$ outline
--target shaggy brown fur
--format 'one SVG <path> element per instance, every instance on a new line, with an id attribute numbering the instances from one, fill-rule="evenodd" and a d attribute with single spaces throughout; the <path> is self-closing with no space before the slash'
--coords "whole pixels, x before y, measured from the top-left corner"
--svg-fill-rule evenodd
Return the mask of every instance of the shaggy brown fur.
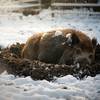
<path id="1" fill-rule="evenodd" d="M 90 64 L 94 61 L 95 55 L 95 53 L 96 39 L 92 39 L 92 40 L 86 35 L 83 33 L 82 32 L 71 29 L 63 29 L 61 30 L 56 30 L 48 32 L 42 33 L 38 33 L 28 39 L 28 40 L 22 51 L 22 57 L 25 58 L 32 60 L 37 60 L 37 59 L 44 62 L 49 63 L 55 63 L 64 64 L 68 64 L 69 61 L 71 63 L 69 64 L 75 63 Z"/>

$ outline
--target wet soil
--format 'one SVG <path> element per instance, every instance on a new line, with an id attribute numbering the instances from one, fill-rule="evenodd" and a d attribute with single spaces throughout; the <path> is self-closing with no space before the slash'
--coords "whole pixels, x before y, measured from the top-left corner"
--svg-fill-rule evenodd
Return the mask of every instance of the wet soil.
<path id="1" fill-rule="evenodd" d="M 10 74 L 14 74 L 16 76 L 30 76 L 35 80 L 41 80 L 45 79 L 49 81 L 57 79 L 55 78 L 57 77 L 61 77 L 66 75 L 70 75 L 69 74 L 74 76 L 75 77 L 79 79 L 83 79 L 84 77 L 91 76 L 93 77 L 97 75 L 95 74 L 100 74 L 100 44 L 98 44 L 96 48 L 95 63 L 91 65 L 87 65 L 82 67 L 83 66 L 73 65 L 63 65 L 53 64 L 49 64 L 42 62 L 34 60 L 35 61 L 29 61 L 31 60 L 21 58 L 21 51 L 24 45 L 24 44 L 17 43 L 12 45 L 11 46 L 6 48 L 0 49 L 0 73 L 1 73 L 5 70 Z"/>

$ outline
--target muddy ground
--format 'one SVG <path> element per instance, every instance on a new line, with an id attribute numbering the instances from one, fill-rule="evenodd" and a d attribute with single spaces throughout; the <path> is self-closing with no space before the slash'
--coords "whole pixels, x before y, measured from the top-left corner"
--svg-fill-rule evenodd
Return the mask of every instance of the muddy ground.
<path id="1" fill-rule="evenodd" d="M 15 44 L 14 44 L 9 47 L 2 49 L 0 49 L 0 73 L 1 73 L 5 70 L 10 74 L 14 74 L 16 76 L 30 76 L 35 80 L 40 80 L 45 79 L 49 81 L 52 80 L 56 79 L 56 77 L 61 77 L 69 74 L 74 76 L 79 79 L 83 79 L 84 77 L 91 76 L 93 77 L 97 75 L 95 74 L 100 74 L 100 44 L 98 44 L 96 48 L 95 63 L 91 65 L 87 65 L 83 67 L 81 66 L 82 67 L 77 67 L 77 65 L 64 65 L 52 64 L 48 64 L 38 61 L 29 61 L 31 60 L 21 58 L 21 51 L 24 45 L 24 44 L 17 43 Z"/>

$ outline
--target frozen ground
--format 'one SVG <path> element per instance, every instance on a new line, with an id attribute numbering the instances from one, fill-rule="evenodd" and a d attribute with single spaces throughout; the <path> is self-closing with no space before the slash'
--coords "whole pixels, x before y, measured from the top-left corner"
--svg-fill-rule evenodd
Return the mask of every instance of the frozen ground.
<path id="1" fill-rule="evenodd" d="M 45 80 L 40 81 L 40 80 L 37 81 L 33 80 L 29 77 L 24 78 L 19 77 L 15 77 L 12 75 L 4 74 L 4 73 L 0 75 L 0 100 L 100 100 L 100 75 L 98 75 L 95 77 L 87 77 L 86 79 L 82 80 L 78 80 L 72 76 L 70 75 L 64 76 L 66 77 L 56 78 L 58 79 L 52 82 L 49 82 Z M 71 28 L 79 30 L 85 32 L 88 36 L 92 37 L 91 38 L 95 36 L 98 40 L 99 44 L 100 42 L 100 14 L 99 14 L 92 16 L 91 17 L 88 13 L 90 12 L 80 11 L 80 13 L 75 13 L 63 11 L 56 12 L 55 17 L 52 18 L 51 15 L 51 11 L 49 10 L 44 10 L 46 11 L 42 11 L 39 15 L 31 16 L 32 15 L 27 16 L 23 16 L 22 14 L 12 14 L 12 13 L 4 15 L 0 15 L 0 45 L 5 47 L 17 42 L 21 42 L 21 43 L 26 41 L 28 37 L 30 37 L 34 32 L 34 34 L 37 32 L 46 31 L 57 28 Z M 76 12 L 76 11 L 77 10 L 73 11 Z"/>
<path id="2" fill-rule="evenodd" d="M 55 81 L 53 82 L 49 82 L 45 80 L 39 81 L 41 80 L 35 81 L 30 78 L 31 77 L 21 78 L 16 78 L 12 75 L 0 75 L 0 100 L 100 100 L 100 75 L 98 75 L 95 77 L 88 77 L 87 79 L 83 80 L 78 80 L 70 75 L 64 76 L 66 77 L 59 78 Z"/>

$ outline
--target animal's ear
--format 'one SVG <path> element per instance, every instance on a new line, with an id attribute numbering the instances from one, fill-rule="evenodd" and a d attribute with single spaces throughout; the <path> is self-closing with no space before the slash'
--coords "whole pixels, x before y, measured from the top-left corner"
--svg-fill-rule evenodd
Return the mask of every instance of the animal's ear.
<path id="1" fill-rule="evenodd" d="M 92 42 L 93 48 L 96 48 L 97 43 L 97 39 L 94 37 L 93 39 L 92 37 Z"/>
<path id="2" fill-rule="evenodd" d="M 80 40 L 77 35 L 72 33 L 68 33 L 66 36 L 66 42 L 63 43 L 69 46 L 73 46 L 79 43 L 80 41 Z"/>

